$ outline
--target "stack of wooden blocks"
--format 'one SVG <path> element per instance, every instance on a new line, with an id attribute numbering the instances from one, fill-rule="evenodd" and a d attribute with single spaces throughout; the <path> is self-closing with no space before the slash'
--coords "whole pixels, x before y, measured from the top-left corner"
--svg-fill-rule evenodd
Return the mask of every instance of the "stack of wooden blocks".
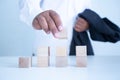
<path id="1" fill-rule="evenodd" d="M 40 67 L 48 67 L 50 63 L 50 47 L 39 47 L 37 50 L 37 66 Z M 56 48 L 56 67 L 64 67 L 68 66 L 68 60 L 67 51 L 66 47 L 60 47 L 60 46 Z M 76 46 L 76 66 L 79 67 L 86 67 L 87 65 L 87 47 L 85 46 Z M 20 57 L 19 60 L 19 67 L 21 68 L 25 68 L 26 66 L 26 68 L 31 66 L 31 58 L 26 58 Z M 58 33 L 59 37 L 57 38 L 62 39 L 67 39 L 67 33 L 66 29 L 63 29 L 62 31 Z"/>
<path id="2" fill-rule="evenodd" d="M 66 47 L 57 47 L 56 50 L 56 67 L 65 67 L 69 64 L 68 63 L 67 51 Z"/>
<path id="3" fill-rule="evenodd" d="M 87 65 L 87 47 L 85 46 L 76 46 L 76 66 L 79 67 L 86 67 Z"/>
<path id="4" fill-rule="evenodd" d="M 49 65 L 49 63 L 50 59 L 49 61 L 50 53 L 50 48 L 48 47 L 39 47 L 37 51 L 37 61 L 38 67 L 48 67 Z"/>

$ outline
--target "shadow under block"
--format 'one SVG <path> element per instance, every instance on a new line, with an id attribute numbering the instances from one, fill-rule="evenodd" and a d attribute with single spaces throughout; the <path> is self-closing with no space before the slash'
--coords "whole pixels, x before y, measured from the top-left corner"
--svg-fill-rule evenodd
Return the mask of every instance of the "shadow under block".
<path id="1" fill-rule="evenodd" d="M 76 66 L 79 67 L 86 67 L 87 65 L 87 47 L 85 46 L 76 46 Z"/>
<path id="2" fill-rule="evenodd" d="M 50 58 L 49 60 L 50 54 L 50 48 L 48 47 L 39 47 L 37 51 L 37 63 L 38 67 L 48 67 L 49 66 L 49 62 Z"/>
<path id="3" fill-rule="evenodd" d="M 67 51 L 66 47 L 57 47 L 56 50 L 56 67 L 64 67 L 68 66 L 68 62 Z"/>
<path id="4" fill-rule="evenodd" d="M 67 39 L 67 31 L 68 30 L 64 29 L 63 30 L 57 33 L 57 38 L 60 39 Z"/>
<path id="5" fill-rule="evenodd" d="M 19 60 L 19 68 L 27 68 L 32 66 L 32 58 L 30 57 L 20 57 Z"/>

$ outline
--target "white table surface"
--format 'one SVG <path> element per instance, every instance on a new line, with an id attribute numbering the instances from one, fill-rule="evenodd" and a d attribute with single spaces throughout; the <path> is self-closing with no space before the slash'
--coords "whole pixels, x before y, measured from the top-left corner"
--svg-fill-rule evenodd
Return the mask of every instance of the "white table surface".
<path id="1" fill-rule="evenodd" d="M 20 57 L 0 57 L 0 80 L 120 80 L 120 56 L 88 56 L 88 63 L 87 67 L 83 68 L 77 67 L 75 65 L 75 56 L 70 57 L 70 55 L 68 60 L 69 62 L 68 67 L 55 67 L 55 58 L 51 58 L 50 66 L 48 67 L 42 68 L 38 68 L 36 65 L 36 57 L 33 57 L 33 66 L 29 68 L 18 68 L 18 58 Z"/>

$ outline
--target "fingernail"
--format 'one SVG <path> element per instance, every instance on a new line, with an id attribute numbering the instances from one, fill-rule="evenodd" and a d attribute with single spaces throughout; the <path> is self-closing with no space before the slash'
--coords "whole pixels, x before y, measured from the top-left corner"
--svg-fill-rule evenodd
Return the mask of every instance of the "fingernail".
<path id="1" fill-rule="evenodd" d="M 60 32 L 63 28 L 63 26 L 60 26 L 58 28 Z"/>

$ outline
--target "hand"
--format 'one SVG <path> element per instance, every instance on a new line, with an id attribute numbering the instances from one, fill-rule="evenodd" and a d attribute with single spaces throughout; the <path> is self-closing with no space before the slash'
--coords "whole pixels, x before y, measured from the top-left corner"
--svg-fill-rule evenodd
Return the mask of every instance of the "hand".
<path id="1" fill-rule="evenodd" d="M 80 17 L 78 17 L 74 26 L 74 29 L 78 32 L 82 32 L 88 29 L 89 27 L 89 26 L 88 22 L 84 19 Z"/>
<path id="2" fill-rule="evenodd" d="M 51 31 L 52 33 L 54 36 L 55 37 L 57 37 L 57 34 L 56 33 L 62 30 L 62 24 L 61 20 L 59 16 L 55 11 L 51 10 L 46 10 L 48 11 L 45 11 L 37 15 L 34 19 L 32 24 L 35 29 L 39 30 L 43 30 L 48 34 L 50 34 Z"/>

